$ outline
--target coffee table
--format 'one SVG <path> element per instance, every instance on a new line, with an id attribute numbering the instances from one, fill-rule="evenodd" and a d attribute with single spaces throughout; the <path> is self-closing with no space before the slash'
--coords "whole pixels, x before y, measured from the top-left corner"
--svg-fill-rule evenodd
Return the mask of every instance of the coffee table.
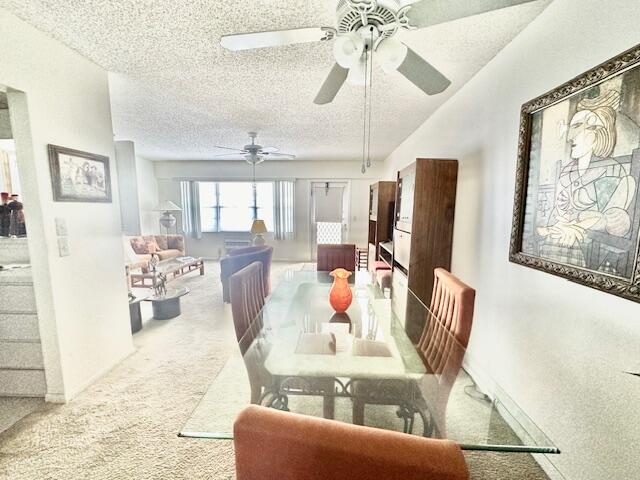
<path id="1" fill-rule="evenodd" d="M 152 288 L 156 286 L 160 272 L 167 276 L 167 282 L 184 275 L 192 271 L 199 270 L 200 275 L 204 275 L 204 263 L 201 257 L 196 258 L 192 257 L 180 257 L 162 261 L 157 264 L 155 271 L 135 273 L 130 273 L 132 287 L 143 287 Z"/>

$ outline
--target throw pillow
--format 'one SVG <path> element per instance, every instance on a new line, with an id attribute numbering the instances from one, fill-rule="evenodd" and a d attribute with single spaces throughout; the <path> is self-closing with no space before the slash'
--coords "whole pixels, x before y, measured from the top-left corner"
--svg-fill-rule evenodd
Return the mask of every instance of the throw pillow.
<path id="1" fill-rule="evenodd" d="M 149 254 L 148 250 L 147 245 L 145 241 L 142 237 L 138 236 L 134 236 L 136 237 L 130 237 L 130 242 L 133 249 L 136 254 Z"/>
<path id="2" fill-rule="evenodd" d="M 159 250 L 168 250 L 169 248 L 167 240 L 167 236 L 163 235 L 156 235 L 154 237 Z"/>
<path id="3" fill-rule="evenodd" d="M 155 249 L 154 252 L 158 251 L 160 249 L 156 241 L 156 237 L 153 235 L 146 235 L 142 237 L 147 244 L 152 244 L 154 249 Z"/>
<path id="4" fill-rule="evenodd" d="M 168 248 L 178 250 L 182 252 L 186 251 L 185 250 L 184 245 L 184 237 L 181 235 L 171 235 L 167 237 L 168 244 Z"/>

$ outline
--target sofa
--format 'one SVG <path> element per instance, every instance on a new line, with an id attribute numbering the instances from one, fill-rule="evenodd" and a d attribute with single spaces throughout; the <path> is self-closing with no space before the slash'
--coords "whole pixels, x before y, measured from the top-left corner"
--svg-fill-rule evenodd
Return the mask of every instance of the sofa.
<path id="1" fill-rule="evenodd" d="M 252 247 L 237 248 L 231 251 L 224 257 L 220 259 L 221 280 L 223 291 L 223 302 L 230 303 L 229 279 L 232 275 L 252 263 L 257 261 L 262 263 L 263 267 L 263 273 L 264 295 L 270 294 L 270 270 L 273 251 L 273 247 L 269 246 L 250 246 Z"/>
<path id="2" fill-rule="evenodd" d="M 143 236 L 128 236 L 130 244 L 140 261 L 136 266 L 144 270 L 148 267 L 148 263 L 152 254 L 157 254 L 161 261 L 185 255 L 184 238 L 182 235 L 147 235 Z"/>

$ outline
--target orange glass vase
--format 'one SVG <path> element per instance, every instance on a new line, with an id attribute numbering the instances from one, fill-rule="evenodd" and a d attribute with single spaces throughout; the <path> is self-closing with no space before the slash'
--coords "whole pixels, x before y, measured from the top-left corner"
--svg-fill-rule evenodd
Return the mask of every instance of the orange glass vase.
<path id="1" fill-rule="evenodd" d="M 352 303 L 352 292 L 348 283 L 348 279 L 352 273 L 347 270 L 342 268 L 338 268 L 329 273 L 334 279 L 334 281 L 329 294 L 329 301 L 333 309 L 338 313 L 344 313 Z"/>

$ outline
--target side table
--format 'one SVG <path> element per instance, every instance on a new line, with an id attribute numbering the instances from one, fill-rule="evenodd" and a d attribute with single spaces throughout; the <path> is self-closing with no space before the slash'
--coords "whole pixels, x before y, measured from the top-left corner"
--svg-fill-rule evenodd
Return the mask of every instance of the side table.
<path id="1" fill-rule="evenodd" d="M 191 291 L 186 287 L 180 287 L 182 288 L 168 289 L 166 295 L 158 296 L 154 295 L 149 297 L 146 299 L 152 303 L 153 313 L 153 318 L 157 320 L 165 320 L 177 317 L 181 314 L 180 298 Z"/>
<path id="2" fill-rule="evenodd" d="M 129 310 L 130 316 L 131 330 L 132 334 L 136 333 L 142 329 L 142 319 L 140 307 L 140 303 L 147 298 L 147 295 L 142 295 L 140 296 L 136 296 L 132 298 L 129 298 Z"/>

